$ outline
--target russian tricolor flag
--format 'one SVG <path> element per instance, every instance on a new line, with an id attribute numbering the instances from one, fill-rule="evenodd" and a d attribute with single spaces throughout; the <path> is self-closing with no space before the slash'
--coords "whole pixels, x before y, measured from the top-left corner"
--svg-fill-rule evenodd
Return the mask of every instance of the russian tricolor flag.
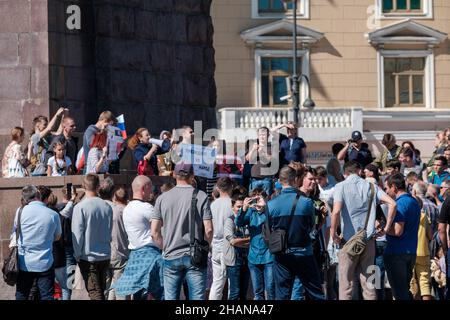
<path id="1" fill-rule="evenodd" d="M 124 115 L 122 114 L 116 118 L 118 122 L 117 125 L 117 126 L 121 131 L 121 132 L 123 139 L 127 139 L 127 135 L 125 127 L 125 124 Z"/>

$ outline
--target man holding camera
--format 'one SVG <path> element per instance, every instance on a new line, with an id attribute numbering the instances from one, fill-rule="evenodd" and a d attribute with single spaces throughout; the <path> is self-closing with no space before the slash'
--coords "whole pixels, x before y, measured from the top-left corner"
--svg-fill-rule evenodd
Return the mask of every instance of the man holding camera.
<path id="1" fill-rule="evenodd" d="M 372 155 L 367 143 L 363 142 L 362 132 L 358 131 L 353 131 L 352 134 L 351 139 L 349 139 L 343 149 L 338 153 L 337 158 L 339 160 L 345 160 L 345 162 L 352 161 L 358 162 L 362 168 L 365 168 L 368 164 L 372 163 L 373 159 Z"/>

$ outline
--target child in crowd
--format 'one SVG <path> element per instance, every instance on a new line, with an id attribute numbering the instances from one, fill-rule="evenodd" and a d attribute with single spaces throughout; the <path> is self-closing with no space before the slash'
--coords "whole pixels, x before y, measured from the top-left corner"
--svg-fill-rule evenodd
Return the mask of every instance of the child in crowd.
<path id="1" fill-rule="evenodd" d="M 91 143 L 89 152 L 87 156 L 86 167 L 86 174 L 91 173 L 103 174 L 108 172 L 110 162 L 107 158 L 108 154 L 107 139 L 106 131 L 95 135 L 92 143 Z"/>
<path id="2" fill-rule="evenodd" d="M 71 174 L 71 162 L 70 158 L 65 155 L 65 145 L 62 141 L 57 141 L 54 145 L 53 151 L 55 155 L 48 159 L 47 168 L 47 176 L 66 176 Z"/>
<path id="3" fill-rule="evenodd" d="M 444 297 L 444 293 L 446 286 L 446 267 L 445 256 L 442 247 L 437 251 L 436 257 L 431 260 L 431 277 L 435 283 L 437 283 L 438 287 L 436 295 L 441 301 Z"/>

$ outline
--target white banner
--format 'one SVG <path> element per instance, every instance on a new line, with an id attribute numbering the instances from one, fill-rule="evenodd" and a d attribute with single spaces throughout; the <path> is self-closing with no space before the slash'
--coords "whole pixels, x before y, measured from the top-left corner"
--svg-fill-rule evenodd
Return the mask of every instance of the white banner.
<path id="1" fill-rule="evenodd" d="M 124 140 L 122 136 L 122 132 L 120 128 L 112 126 L 108 126 L 108 140 L 107 140 L 109 152 L 108 153 L 107 159 L 111 161 L 118 160 L 118 157 L 122 149 L 122 146 L 124 142 Z"/>
<path id="2" fill-rule="evenodd" d="M 193 164 L 194 174 L 197 176 L 208 178 L 213 178 L 216 156 L 216 149 L 212 148 L 204 147 L 199 145 L 185 144 L 181 144 L 181 161 L 185 163 L 189 163 Z"/>

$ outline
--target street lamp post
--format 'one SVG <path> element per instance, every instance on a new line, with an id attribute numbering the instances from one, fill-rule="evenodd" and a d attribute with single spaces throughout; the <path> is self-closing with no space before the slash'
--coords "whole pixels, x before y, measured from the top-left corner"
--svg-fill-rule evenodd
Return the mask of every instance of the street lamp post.
<path id="1" fill-rule="evenodd" d="M 294 113 L 294 122 L 298 124 L 299 122 L 299 85 L 303 77 L 305 79 L 308 87 L 308 95 L 303 104 L 304 108 L 311 108 L 315 107 L 315 103 L 310 96 L 310 91 L 311 91 L 309 78 L 303 74 L 297 75 L 297 51 L 298 53 L 297 44 L 297 0 L 282 0 L 283 2 L 288 3 L 293 2 L 293 25 L 294 23 L 293 32 L 293 61 L 292 65 L 293 67 L 291 80 L 292 100 L 292 105 Z"/>
<path id="2" fill-rule="evenodd" d="M 292 90 L 293 100 L 294 121 L 297 125 L 299 122 L 299 79 L 297 73 L 297 0 L 293 0 L 293 21 L 294 25 L 293 32 L 293 61 L 292 66 L 293 64 L 292 79 Z"/>

